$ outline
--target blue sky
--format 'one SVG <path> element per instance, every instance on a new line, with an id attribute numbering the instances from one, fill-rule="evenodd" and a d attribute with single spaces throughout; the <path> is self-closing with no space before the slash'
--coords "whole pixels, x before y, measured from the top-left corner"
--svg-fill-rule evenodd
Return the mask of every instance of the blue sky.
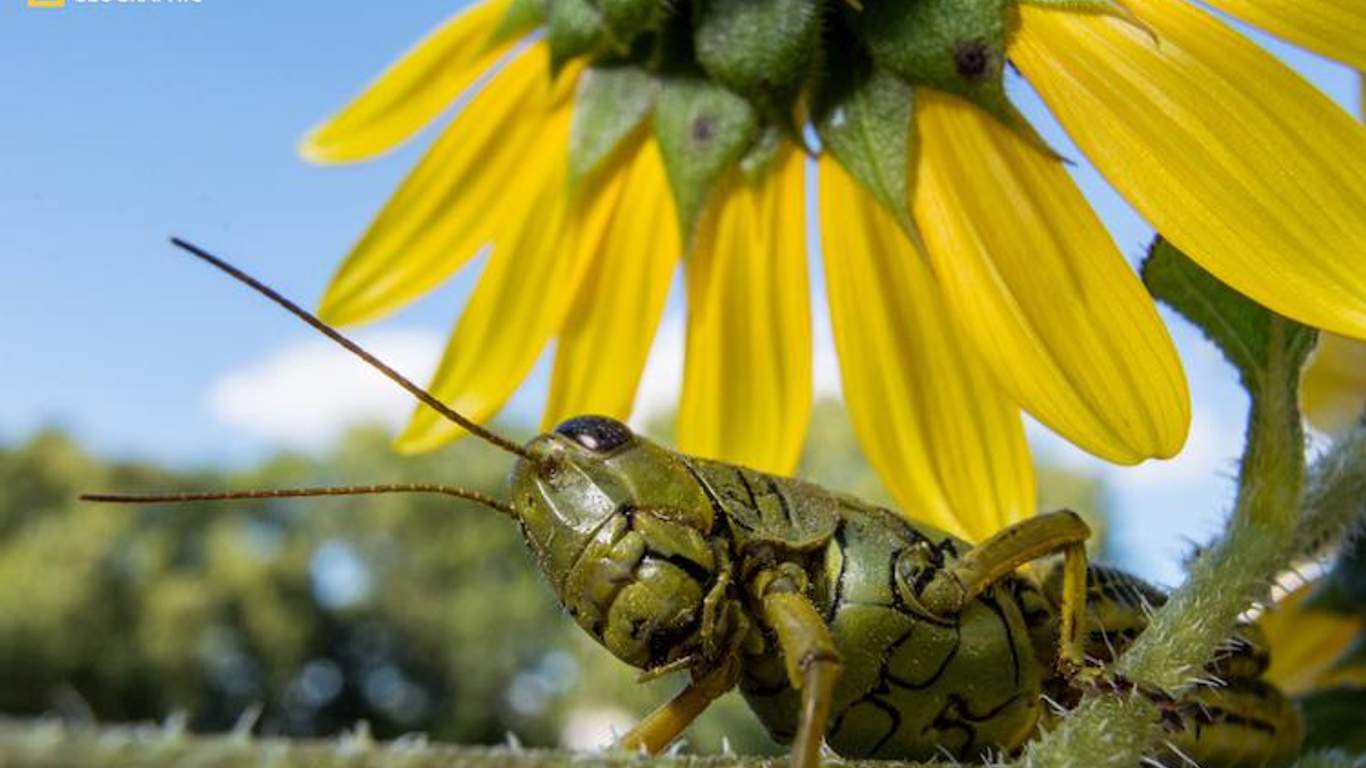
<path id="1" fill-rule="evenodd" d="M 378 162 L 343 168 L 310 168 L 293 154 L 296 138 L 460 4 L 449 0 L 408 0 L 402 2 L 206 0 L 196 3 L 75 5 L 59 10 L 27 9 L 22 0 L 0 0 L 0 90 L 6 110 L 0 126 L 0 339 L 0 442 L 14 442 L 44 425 L 63 425 L 104 455 L 133 455 L 185 464 L 250 461 L 283 442 L 305 447 L 326 441 L 326 427 L 358 412 L 393 418 L 406 406 L 358 366 L 327 351 L 302 326 L 164 244 L 171 233 L 188 237 L 228 256 L 304 303 L 316 302 L 334 266 L 420 153 L 429 135 Z M 1173 327 L 1194 389 L 1196 422 L 1187 456 L 1173 463 L 1124 471 L 1105 468 L 1034 429 L 1041 454 L 1107 476 L 1121 514 L 1118 536 L 1136 552 L 1130 565 L 1163 580 L 1173 580 L 1184 537 L 1204 537 L 1226 509 L 1245 401 L 1215 352 L 1178 322 Z M 424 374 L 477 275 L 478 262 L 441 289 L 365 335 L 410 371 Z M 1085 164 L 1073 169 L 1127 255 L 1138 258 L 1151 233 Z M 1343 68 L 1259 37 L 1340 103 L 1356 108 L 1355 76 Z M 667 399 L 679 367 L 679 304 L 675 300 L 648 384 L 650 402 Z M 510 408 L 512 414 L 532 421 L 545 394 L 544 364 Z M 1067 155 L 1081 158 L 1023 88 L 1016 91 L 1027 113 Z M 825 391 L 837 381 L 829 351 L 817 355 Z M 331 400 L 309 394 L 325 382 L 340 394 Z"/>

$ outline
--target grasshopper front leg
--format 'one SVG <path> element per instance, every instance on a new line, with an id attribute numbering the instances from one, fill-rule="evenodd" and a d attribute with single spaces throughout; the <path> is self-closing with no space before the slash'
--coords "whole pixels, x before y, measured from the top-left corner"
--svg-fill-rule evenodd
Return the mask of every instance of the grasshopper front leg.
<path id="1" fill-rule="evenodd" d="M 616 747 L 633 752 L 642 751 L 652 755 L 659 753 L 671 743 L 716 699 L 734 687 L 739 677 L 738 662 L 733 658 L 729 658 L 721 665 L 693 679 L 678 695 L 652 712 L 617 741 Z"/>
<path id="2" fill-rule="evenodd" d="M 835 686 L 843 668 L 840 655 L 824 621 L 804 594 L 801 585 L 804 581 L 799 571 L 786 572 L 780 568 L 760 572 L 754 580 L 752 589 L 761 606 L 763 623 L 776 635 L 783 654 L 790 685 L 801 692 L 802 699 L 799 726 L 792 744 L 791 768 L 817 768 Z"/>

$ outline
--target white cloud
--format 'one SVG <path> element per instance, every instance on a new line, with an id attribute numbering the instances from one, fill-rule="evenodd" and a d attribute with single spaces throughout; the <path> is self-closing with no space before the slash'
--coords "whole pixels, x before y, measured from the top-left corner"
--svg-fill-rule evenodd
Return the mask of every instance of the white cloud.
<path id="1" fill-rule="evenodd" d="M 379 423 L 395 429 L 401 426 L 413 409 L 412 397 L 357 358 L 327 340 L 319 338 L 285 344 L 260 359 L 218 379 L 207 395 L 207 407 L 217 422 L 275 446 L 314 451 L 330 446 L 348 427 L 360 423 Z M 434 330 L 417 328 L 382 330 L 358 334 L 355 340 L 386 363 L 419 383 L 425 382 L 434 369 L 444 343 L 444 335 Z"/>

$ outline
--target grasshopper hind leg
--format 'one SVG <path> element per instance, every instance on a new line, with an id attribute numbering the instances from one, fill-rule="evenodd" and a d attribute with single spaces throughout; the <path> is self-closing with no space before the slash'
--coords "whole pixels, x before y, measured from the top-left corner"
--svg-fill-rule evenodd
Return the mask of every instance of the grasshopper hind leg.
<path id="1" fill-rule="evenodd" d="M 1236 768 L 1278 765 L 1287 762 L 1298 750 L 1303 737 L 1303 725 L 1294 704 L 1280 691 L 1261 678 L 1269 664 L 1268 644 L 1257 625 L 1242 624 L 1203 670 L 1202 681 L 1173 699 L 1161 697 L 1157 700 L 1166 730 L 1166 747 L 1172 754 L 1168 764 L 1192 762 L 1210 768 Z M 1085 630 L 1082 636 L 1086 657 L 1108 664 L 1124 653 L 1149 623 L 1152 612 L 1167 601 L 1164 592 L 1123 571 L 1103 566 L 1092 566 L 1087 569 Z M 1054 564 L 1043 580 L 1044 599 L 1056 608 L 1064 601 L 1065 564 Z M 1068 698 L 1066 679 L 1049 686 L 1051 695 L 1064 702 Z"/>

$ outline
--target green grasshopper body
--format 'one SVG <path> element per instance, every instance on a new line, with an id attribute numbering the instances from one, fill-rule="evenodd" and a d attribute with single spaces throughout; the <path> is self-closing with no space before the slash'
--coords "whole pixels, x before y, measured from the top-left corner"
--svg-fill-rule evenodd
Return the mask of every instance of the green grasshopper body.
<path id="1" fill-rule="evenodd" d="M 775 740 L 792 744 L 792 768 L 815 768 L 824 742 L 844 757 L 922 759 L 947 754 L 963 760 L 1016 751 L 1056 717 L 1044 700 L 1066 708 L 1105 676 L 1086 664 L 1114 659 L 1146 625 L 1148 612 L 1164 596 L 1118 570 L 1087 566 L 1084 545 L 1090 530 L 1071 512 L 1038 515 L 974 545 L 891 511 L 802 481 L 677 454 L 604 417 L 579 416 L 521 446 L 466 419 L 306 311 L 239 270 L 184 241 L 175 244 L 237 278 L 341 344 L 447 418 L 516 457 L 505 502 L 446 485 L 376 486 L 153 496 L 88 495 L 90 501 L 145 503 L 399 492 L 432 492 L 457 496 L 494 508 L 515 520 L 557 597 L 574 621 L 617 657 L 653 677 L 677 670 L 691 673 L 685 689 L 619 740 L 619 747 L 659 752 L 716 698 L 737 686 Z M 1135 690 L 1159 702 L 1171 750 L 1210 766 L 1266 765 L 1296 752 L 1301 739 L 1298 715 L 1279 692 L 1259 679 L 1267 660 L 1263 644 L 1249 627 L 1231 640 L 1229 651 L 1208 667 L 1226 686 L 1201 688 L 1178 699 Z M 1043 579 L 1037 579 L 1023 566 L 1057 552 L 1064 557 Z"/>
<path id="2" fill-rule="evenodd" d="M 926 759 L 947 754 L 962 759 L 1017 749 L 1050 720 L 1042 695 L 1066 700 L 1069 686 L 1058 668 L 1061 568 L 1038 582 L 1026 573 L 1010 573 L 954 612 L 942 611 L 932 586 L 974 547 L 969 543 L 895 513 L 802 481 L 676 454 L 603 417 L 582 417 L 528 443 L 535 461 L 520 461 L 511 479 L 512 499 L 529 546 L 575 622 L 621 659 L 648 672 L 688 667 L 696 680 L 732 665 L 739 689 L 775 740 L 791 743 L 801 727 L 802 696 L 777 633 L 765 626 L 757 580 L 775 572 L 788 573 L 827 628 L 843 669 L 830 698 L 825 740 L 839 755 L 852 758 Z M 1247 627 L 1212 669 L 1230 684 L 1164 704 L 1174 746 L 1205 765 L 1263 765 L 1294 753 L 1301 739 L 1298 717 L 1281 694 L 1257 679 L 1267 664 L 1264 648 Z M 1131 642 L 1163 595 L 1142 582 L 1112 568 L 1090 567 L 1086 654 L 1108 660 Z"/>

